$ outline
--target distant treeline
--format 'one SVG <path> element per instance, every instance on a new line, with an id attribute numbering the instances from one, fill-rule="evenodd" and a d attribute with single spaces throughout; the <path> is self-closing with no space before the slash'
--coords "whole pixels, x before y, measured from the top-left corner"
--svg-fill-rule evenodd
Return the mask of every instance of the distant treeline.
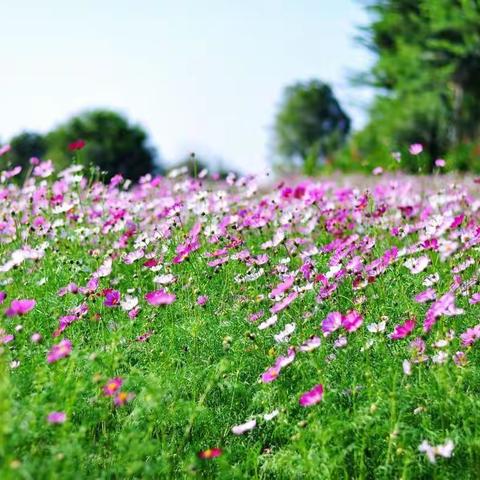
<path id="1" fill-rule="evenodd" d="M 480 173 L 480 3 L 476 0 L 378 0 L 365 2 L 372 21 L 361 29 L 357 40 L 373 53 L 375 59 L 369 71 L 358 74 L 353 80 L 353 85 L 373 87 L 377 93 L 369 111 L 369 121 L 363 129 L 348 136 L 349 122 L 327 85 L 315 81 L 297 84 L 287 89 L 275 123 L 276 150 L 281 162 L 302 164 L 307 173 L 323 168 L 339 168 L 345 170 L 370 170 L 376 167 L 428 173 L 435 169 L 469 171 Z M 422 153 L 413 155 L 408 151 L 411 144 L 422 145 Z"/>
<path id="2" fill-rule="evenodd" d="M 480 172 L 480 2 L 476 0 L 374 0 L 365 2 L 371 19 L 369 24 L 361 28 L 357 40 L 373 53 L 374 61 L 369 71 L 359 73 L 352 80 L 353 85 L 374 88 L 376 95 L 369 109 L 369 120 L 363 129 L 352 133 L 350 120 L 328 84 L 316 79 L 297 83 L 286 88 L 274 122 L 273 162 L 280 169 L 302 168 L 307 175 L 338 168 L 347 171 L 370 171 L 374 169 L 402 170 L 414 173 L 428 173 L 436 169 Z M 50 158 L 59 166 L 69 164 L 74 153 L 82 161 L 96 165 L 108 177 L 118 172 L 134 180 L 148 172 L 162 172 L 160 160 L 148 141 L 146 132 L 117 113 L 103 110 L 94 110 L 74 117 L 45 135 L 32 132 L 23 132 L 9 141 L 12 150 L 0 159 L 0 168 L 5 162 L 27 166 L 31 157 Z M 206 164 L 193 157 L 183 161 L 193 175 Z"/>

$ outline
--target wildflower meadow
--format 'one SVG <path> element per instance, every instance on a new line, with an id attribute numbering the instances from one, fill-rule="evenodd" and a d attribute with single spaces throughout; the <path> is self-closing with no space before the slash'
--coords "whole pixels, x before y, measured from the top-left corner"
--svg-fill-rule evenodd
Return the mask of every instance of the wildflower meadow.
<path id="1" fill-rule="evenodd" d="M 0 181 L 0 479 L 137 479 L 218 478 L 222 479 L 479 478 L 480 472 L 480 294 L 478 261 L 480 244 L 480 182 L 476 177 L 437 173 L 418 177 L 376 171 L 374 176 L 273 179 L 270 175 L 217 177 L 204 171 L 191 178 L 181 169 L 164 176 L 144 175 L 136 185 L 118 174 L 104 184 L 76 163 L 55 172 L 51 162 L 35 160 L 22 181 L 16 181 L 20 168 L 2 171 Z"/>

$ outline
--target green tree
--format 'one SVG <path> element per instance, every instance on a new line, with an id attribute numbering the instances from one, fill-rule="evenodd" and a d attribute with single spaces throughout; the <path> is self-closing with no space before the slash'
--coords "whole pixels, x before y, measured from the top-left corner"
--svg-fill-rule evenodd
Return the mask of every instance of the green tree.
<path id="1" fill-rule="evenodd" d="M 23 174 L 27 171 L 30 165 L 29 161 L 32 157 L 43 158 L 47 150 L 47 144 L 44 136 L 38 133 L 30 131 L 25 131 L 11 138 L 9 143 L 11 147 L 9 154 L 9 160 L 12 165 L 18 165 L 22 166 Z"/>
<path id="2" fill-rule="evenodd" d="M 306 174 L 310 174 L 314 172 L 319 163 L 343 144 L 350 130 L 350 120 L 347 114 L 343 111 L 330 86 L 317 80 L 313 80 L 303 83 L 297 83 L 286 88 L 280 108 L 276 117 L 274 129 L 275 137 L 275 148 L 280 157 L 289 164 L 302 163 Z"/>
<path id="3" fill-rule="evenodd" d="M 376 55 L 371 70 L 355 79 L 377 89 L 378 94 L 371 108 L 371 122 L 367 128 L 377 131 L 377 142 L 388 144 L 394 149 L 405 148 L 405 143 L 418 141 L 424 144 L 428 161 L 424 168 L 432 170 L 434 159 L 460 144 L 477 140 L 480 133 L 480 67 L 480 3 L 475 0 L 377 0 L 366 3 L 373 20 L 362 31 L 361 41 Z M 413 171 L 419 166 L 410 160 L 404 167 Z M 373 142 L 367 150 L 373 151 L 378 148 Z"/>
<path id="4" fill-rule="evenodd" d="M 90 164 L 97 166 L 106 173 L 107 179 L 118 173 L 135 181 L 144 174 L 161 169 L 156 163 L 156 155 L 154 149 L 149 146 L 147 134 L 140 126 L 129 123 L 127 119 L 114 111 L 104 110 L 93 110 L 81 114 L 72 118 L 49 133 L 46 138 L 48 147 L 47 156 L 53 160 L 57 165 L 64 166 L 69 164 L 73 153 L 81 163 Z M 71 152 L 72 143 L 82 139 L 86 143 L 82 150 Z"/>

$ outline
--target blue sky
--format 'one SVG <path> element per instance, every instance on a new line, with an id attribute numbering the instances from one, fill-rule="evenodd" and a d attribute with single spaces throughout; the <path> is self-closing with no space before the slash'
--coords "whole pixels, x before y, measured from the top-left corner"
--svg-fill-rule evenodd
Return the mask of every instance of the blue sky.
<path id="1" fill-rule="evenodd" d="M 123 112 L 146 128 L 161 156 L 168 162 L 174 162 L 191 150 L 245 171 L 261 171 L 268 165 L 271 149 L 271 129 L 283 88 L 292 82 L 316 78 L 330 82 L 344 107 L 353 117 L 355 127 L 359 127 L 365 119 L 362 109 L 370 94 L 349 87 L 348 74 L 367 67 L 370 61 L 369 53 L 354 44 L 356 26 L 366 23 L 367 17 L 361 4 L 354 0 L 128 0 L 84 0 L 77 2 L 61 0 L 4 0 L 0 4 L 0 139 L 4 140 L 23 129 L 45 131 L 74 114 L 92 107 L 110 107 Z"/>

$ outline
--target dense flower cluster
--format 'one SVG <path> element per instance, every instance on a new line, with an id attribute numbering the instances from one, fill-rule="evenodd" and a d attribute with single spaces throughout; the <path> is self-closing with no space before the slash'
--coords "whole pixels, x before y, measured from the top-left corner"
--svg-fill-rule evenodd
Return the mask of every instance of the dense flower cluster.
<path id="1" fill-rule="evenodd" d="M 475 182 L 458 184 L 445 181 L 424 186 L 421 179 L 386 177 L 365 180 L 365 188 L 313 180 L 271 185 L 263 178 L 229 176 L 225 181 L 202 178 L 167 178 L 145 175 L 135 187 L 118 175 L 108 185 L 90 181 L 76 164 L 55 175 L 49 162 L 40 162 L 21 188 L 11 180 L 21 172 L 16 168 L 1 173 L 0 188 L 0 256 L 2 318 L 6 320 L 0 331 L 0 343 L 14 352 L 16 339 L 12 318 L 21 317 L 35 347 L 31 355 L 43 352 L 51 369 L 65 369 L 78 356 L 92 353 L 68 331 L 78 332 L 86 320 L 101 322 L 104 315 L 113 315 L 117 322 L 132 321 L 147 325 L 149 316 L 175 308 L 176 302 L 189 302 L 189 309 L 199 316 L 215 302 L 215 291 L 205 288 L 201 291 L 190 291 L 187 266 L 195 262 L 215 273 L 225 268 L 235 272 L 235 283 L 242 287 L 249 314 L 235 322 L 244 322 L 269 343 L 272 352 L 257 369 L 258 388 L 277 388 L 284 374 L 325 345 L 329 348 L 321 369 L 333 368 L 339 353 L 361 338 L 363 352 L 382 342 L 404 353 L 397 358 L 398 370 L 408 377 L 418 371 L 449 363 L 454 369 L 467 366 L 469 351 L 480 338 L 480 325 L 464 325 L 455 321 L 480 302 L 479 282 L 474 256 L 480 245 L 480 201 L 474 194 Z M 8 277 L 21 266 L 40 265 L 61 240 L 74 240 L 83 244 L 95 266 L 85 269 L 69 282 L 58 286 L 56 317 L 40 329 L 36 323 L 36 312 L 48 307 L 50 299 L 24 293 L 24 298 L 18 298 Z M 309 381 L 310 391 L 297 391 L 290 405 L 276 405 L 272 411 L 242 417 L 239 424 L 226 426 L 234 435 L 242 435 L 260 428 L 289 408 L 299 406 L 321 409 L 338 394 L 319 372 Z M 411 311 L 391 318 L 371 308 L 376 286 L 393 271 L 399 283 L 410 282 Z M 101 372 L 103 396 L 111 397 L 117 407 L 134 400 L 135 394 L 121 390 L 129 372 L 119 372 L 114 361 Z M 117 278 L 119 267 L 134 270 L 149 280 L 150 288 L 139 289 L 133 276 L 122 284 Z M 432 447 L 426 441 L 418 447 L 433 462 L 436 456 L 450 457 L 454 444 Z M 59 410 L 47 414 L 48 423 L 62 423 L 71 418 L 70 405 L 58 405 Z M 202 450 L 197 456 L 210 460 L 223 454 L 218 447 Z M 133 341 L 146 342 L 156 333 L 155 327 L 148 326 Z M 336 306 L 340 293 L 347 291 L 349 306 Z M 71 151 L 84 148 L 82 139 L 70 144 Z M 299 306 L 308 300 L 315 306 L 299 313 Z M 262 292 L 250 297 L 250 287 L 257 284 Z M 412 145 L 412 155 L 420 154 L 422 146 Z M 227 351 L 233 341 L 231 337 L 222 343 Z M 313 325 L 316 333 L 304 333 Z M 22 363 L 12 363 L 12 367 L 21 368 Z M 107 327 L 114 332 L 114 322 Z"/>

